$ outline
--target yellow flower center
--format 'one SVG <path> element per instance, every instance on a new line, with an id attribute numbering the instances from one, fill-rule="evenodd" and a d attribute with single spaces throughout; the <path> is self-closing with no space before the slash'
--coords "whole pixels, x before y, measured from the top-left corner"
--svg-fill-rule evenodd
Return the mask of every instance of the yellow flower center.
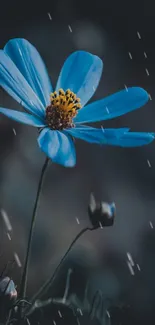
<path id="1" fill-rule="evenodd" d="M 61 89 L 57 92 L 51 93 L 50 98 L 51 103 L 46 109 L 46 121 L 49 127 L 54 130 L 62 130 L 66 128 L 69 128 L 74 127 L 73 119 L 77 114 L 79 109 L 81 108 L 80 99 L 76 97 L 76 96 L 69 88 L 65 93 L 63 89 Z"/>

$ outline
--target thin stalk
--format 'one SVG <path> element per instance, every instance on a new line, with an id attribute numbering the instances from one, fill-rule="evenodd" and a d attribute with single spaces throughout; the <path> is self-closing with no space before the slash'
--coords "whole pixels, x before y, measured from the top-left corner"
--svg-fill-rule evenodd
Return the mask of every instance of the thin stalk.
<path id="1" fill-rule="evenodd" d="M 53 283 L 58 272 L 64 261 L 68 255 L 74 245 L 81 236 L 89 230 L 90 231 L 94 230 L 94 228 L 86 227 L 79 232 L 71 243 L 68 249 L 65 254 L 60 261 L 54 272 L 52 276 L 48 278 L 44 284 L 41 287 L 38 291 L 32 298 L 30 301 L 31 305 L 32 303 L 31 307 L 27 307 L 26 312 L 26 314 L 29 313 L 30 309 L 34 306 L 33 305 L 37 299 L 42 297 L 47 291 L 48 289 Z"/>
<path id="2" fill-rule="evenodd" d="M 27 248 L 25 262 L 22 276 L 21 281 L 19 296 L 20 299 L 25 299 L 26 293 L 27 283 L 28 269 L 30 260 L 31 248 L 32 244 L 32 240 L 34 232 L 35 225 L 37 213 L 38 206 L 42 188 L 45 172 L 47 168 L 49 160 L 47 157 L 42 168 L 37 191 L 35 202 L 33 210 L 31 222 L 29 235 Z M 22 309 L 21 307 L 20 312 L 21 314 Z"/>

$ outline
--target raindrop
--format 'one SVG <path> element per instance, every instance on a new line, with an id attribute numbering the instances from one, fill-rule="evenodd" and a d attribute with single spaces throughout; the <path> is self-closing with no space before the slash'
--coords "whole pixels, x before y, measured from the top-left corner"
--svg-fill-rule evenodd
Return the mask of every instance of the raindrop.
<path id="1" fill-rule="evenodd" d="M 133 275 L 135 274 L 132 266 L 130 262 L 128 260 L 127 263 L 129 270 L 132 276 Z"/>
<path id="2" fill-rule="evenodd" d="M 76 216 L 76 220 L 79 225 L 80 223 L 80 222 L 78 218 Z"/>
<path id="3" fill-rule="evenodd" d="M 152 230 L 154 227 L 151 221 L 149 223 Z"/>
<path id="4" fill-rule="evenodd" d="M 152 98 L 150 94 L 149 95 L 150 100 L 152 100 Z"/>
<path id="5" fill-rule="evenodd" d="M 132 257 L 130 253 L 128 252 L 127 251 L 127 256 L 129 261 L 132 266 L 134 266 L 134 262 Z"/>
<path id="6" fill-rule="evenodd" d="M 102 222 L 99 222 L 100 228 L 103 229 L 103 227 L 101 223 Z"/>
<path id="7" fill-rule="evenodd" d="M 9 233 L 7 233 L 8 238 L 11 242 L 11 237 Z"/>
<path id="8" fill-rule="evenodd" d="M 48 16 L 51 21 L 52 19 L 51 14 L 48 12 Z"/>
<path id="9" fill-rule="evenodd" d="M 91 212 L 94 212 L 96 208 L 96 203 L 95 198 L 92 192 L 90 195 L 90 200 L 89 205 Z"/>
<path id="10" fill-rule="evenodd" d="M 141 36 L 139 32 L 137 31 L 138 38 L 141 39 Z"/>
<path id="11" fill-rule="evenodd" d="M 60 318 L 62 318 L 62 315 L 59 309 L 58 311 L 58 315 L 59 313 Z"/>
<path id="12" fill-rule="evenodd" d="M 12 230 L 12 226 L 10 222 L 9 218 L 5 210 L 3 209 L 1 209 L 1 214 L 4 222 L 7 229 L 7 231 L 11 231 Z"/>
<path id="13" fill-rule="evenodd" d="M 17 253 L 14 253 L 14 257 L 16 262 L 18 266 L 18 267 L 22 267 L 22 266 L 21 262 Z"/>
<path id="14" fill-rule="evenodd" d="M 147 55 L 145 51 L 144 53 L 144 57 L 147 58 Z"/>
<path id="15" fill-rule="evenodd" d="M 16 131 L 13 127 L 12 131 L 13 130 L 14 135 L 16 135 Z"/>
<path id="16" fill-rule="evenodd" d="M 109 318 L 110 318 L 110 314 L 108 310 L 106 310 L 106 312 Z"/>
<path id="17" fill-rule="evenodd" d="M 101 124 L 101 128 L 104 134 L 105 131 L 104 128 Z"/>
<path id="18" fill-rule="evenodd" d="M 147 160 L 148 165 L 151 169 L 151 164 L 149 160 Z"/>
<path id="19" fill-rule="evenodd" d="M 72 32 L 72 29 L 70 25 L 68 25 L 69 31 Z"/>
<path id="20" fill-rule="evenodd" d="M 106 109 L 106 110 L 109 115 L 109 110 L 107 106 Z"/>
<path id="21" fill-rule="evenodd" d="M 149 76 L 149 72 L 147 68 L 145 70 L 147 75 Z"/>
<path id="22" fill-rule="evenodd" d="M 77 313 L 79 313 L 82 317 L 83 315 L 82 310 L 79 308 L 77 308 Z"/>
<path id="23" fill-rule="evenodd" d="M 128 87 L 125 85 L 124 85 L 127 92 L 128 92 Z"/>
<path id="24" fill-rule="evenodd" d="M 131 52 L 128 52 L 130 59 L 132 59 L 132 57 Z"/>

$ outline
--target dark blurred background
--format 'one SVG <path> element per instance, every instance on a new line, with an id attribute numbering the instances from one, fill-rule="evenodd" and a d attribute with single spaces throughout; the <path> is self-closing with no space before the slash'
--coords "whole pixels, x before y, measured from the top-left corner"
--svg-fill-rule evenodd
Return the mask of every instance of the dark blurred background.
<path id="1" fill-rule="evenodd" d="M 71 170 L 51 164 L 48 170 L 42 194 L 33 244 L 28 286 L 28 297 L 32 295 L 52 272 L 77 232 L 88 224 L 87 206 L 90 192 L 94 192 L 98 200 L 114 201 L 117 209 L 117 216 L 113 227 L 99 230 L 86 234 L 74 248 L 61 273 L 51 294 L 57 296 L 63 295 L 68 267 L 73 268 L 71 290 L 82 300 L 85 287 L 90 273 L 93 277 L 90 286 L 93 293 L 93 286 L 102 288 L 112 300 L 111 313 L 112 324 L 123 325 L 155 324 L 155 234 L 154 230 L 155 200 L 155 143 L 145 147 L 130 149 L 91 145 L 77 140 L 77 167 Z M 96 0 L 91 2 L 87 0 L 29 1 L 14 1 L 1 1 L 0 12 L 0 48 L 11 38 L 20 37 L 28 39 L 38 50 L 46 63 L 53 85 L 55 85 L 61 66 L 68 55 L 75 50 L 87 50 L 101 57 L 104 62 L 104 71 L 99 87 L 92 100 L 99 99 L 129 86 L 142 86 L 150 93 L 150 102 L 142 108 L 119 118 L 104 122 L 104 127 L 129 127 L 135 131 L 155 131 L 155 109 L 154 105 L 155 95 L 155 4 L 153 0 L 144 1 Z M 30 222 L 39 176 L 45 157 L 39 150 L 36 140 L 36 130 L 31 127 L 21 125 L 1 116 L 0 121 L 0 206 L 2 214 L 7 213 L 12 224 L 11 241 L 8 237 L 2 218 L 0 222 L 1 268 L 17 253 L 23 265 Z M 44 324 L 60 324 L 75 325 L 68 309 L 63 310 L 65 316 L 61 318 L 56 309 L 52 307 L 44 309 L 39 316 L 39 323 Z M 10 108 L 21 108 L 12 98 L 0 88 L 0 106 Z M 20 263 L 9 271 L 18 287 L 21 273 Z M 80 316 L 79 323 L 85 325 L 90 324 L 90 320 Z M 123 304 L 117 311 L 118 301 Z"/>

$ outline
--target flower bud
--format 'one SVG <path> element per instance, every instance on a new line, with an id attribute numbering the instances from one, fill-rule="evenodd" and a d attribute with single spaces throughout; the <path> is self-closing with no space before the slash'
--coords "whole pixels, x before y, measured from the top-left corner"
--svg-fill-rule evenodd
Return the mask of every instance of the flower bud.
<path id="1" fill-rule="evenodd" d="M 4 296 L 11 300 L 12 299 L 18 298 L 17 297 L 17 291 L 16 291 L 14 282 L 8 277 L 4 277 L 4 278 L 0 280 L 0 297 Z"/>
<path id="2" fill-rule="evenodd" d="M 15 301 L 17 297 L 17 293 L 14 282 L 7 276 L 0 279 L 0 322 L 5 320 L 4 319 L 7 317 L 9 309 L 11 308 Z"/>
<path id="3" fill-rule="evenodd" d="M 113 225 L 114 221 L 116 208 L 114 203 L 109 204 L 105 202 L 96 202 L 93 194 L 91 192 L 90 198 L 90 202 L 88 208 L 88 212 L 90 220 L 91 223 L 94 229 L 105 227 L 108 227 Z"/>

